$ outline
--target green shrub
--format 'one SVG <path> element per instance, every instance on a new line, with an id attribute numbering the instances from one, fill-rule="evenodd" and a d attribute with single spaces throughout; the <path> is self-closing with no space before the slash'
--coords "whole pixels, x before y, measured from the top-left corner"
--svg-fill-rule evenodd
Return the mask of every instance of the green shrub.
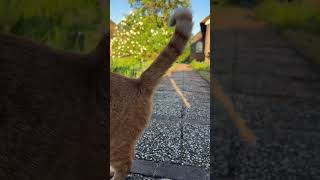
<path id="1" fill-rule="evenodd" d="M 199 71 L 203 71 L 210 72 L 210 64 L 205 62 L 201 62 L 194 60 L 191 62 L 191 66 L 196 70 Z"/>
<path id="2" fill-rule="evenodd" d="M 177 61 L 179 63 L 186 63 L 190 61 L 189 58 L 190 58 L 191 48 L 190 44 L 188 44 L 185 49 L 182 55 L 180 55 Z"/>
<path id="3" fill-rule="evenodd" d="M 199 74 L 202 77 L 209 82 L 210 82 L 210 64 L 205 62 L 200 62 L 195 60 L 194 59 L 191 63 L 192 68 L 196 70 Z"/>
<path id="4" fill-rule="evenodd" d="M 134 58 L 140 61 L 147 61 L 150 57 L 154 57 L 154 55 L 160 53 L 162 49 L 166 46 L 170 39 L 173 33 L 173 29 L 168 28 L 167 24 L 162 21 L 161 17 L 155 16 L 143 16 L 140 9 L 137 9 L 128 15 L 118 24 L 117 29 L 111 41 L 112 53 L 112 58 L 118 58 L 130 56 L 132 58 Z"/>
<path id="5" fill-rule="evenodd" d="M 256 7 L 254 11 L 255 11 L 257 17 L 275 25 L 280 28 L 302 28 L 308 25 L 312 19 L 315 19 L 316 23 L 320 24 L 320 7 L 313 6 L 307 1 L 299 1 L 288 3 L 284 2 L 280 2 L 276 0 L 265 0 Z M 308 0 L 311 1 L 313 0 Z"/>

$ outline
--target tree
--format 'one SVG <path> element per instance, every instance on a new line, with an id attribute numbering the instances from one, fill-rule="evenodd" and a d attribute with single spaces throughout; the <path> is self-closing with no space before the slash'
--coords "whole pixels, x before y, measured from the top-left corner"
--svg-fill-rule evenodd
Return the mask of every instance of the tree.
<path id="1" fill-rule="evenodd" d="M 156 15 L 163 17 L 163 19 L 166 23 L 167 22 L 171 12 L 172 12 L 173 9 L 179 6 L 185 7 L 189 7 L 190 5 L 190 0 L 128 0 L 128 1 L 131 6 L 132 7 L 141 9 L 141 11 L 145 16 Z"/>

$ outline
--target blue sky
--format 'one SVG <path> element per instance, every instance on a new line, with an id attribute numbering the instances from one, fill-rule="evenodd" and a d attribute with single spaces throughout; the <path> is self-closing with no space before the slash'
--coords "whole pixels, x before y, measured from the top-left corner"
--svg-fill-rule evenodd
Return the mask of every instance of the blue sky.
<path id="1" fill-rule="evenodd" d="M 193 35 L 200 31 L 200 24 L 199 26 L 200 21 L 210 14 L 210 0 L 191 0 L 191 8 L 193 13 L 194 19 Z M 128 14 L 131 9 L 129 3 L 128 5 L 128 0 L 110 0 L 110 14 L 111 18 L 114 22 L 119 23 L 123 17 L 124 15 Z"/>

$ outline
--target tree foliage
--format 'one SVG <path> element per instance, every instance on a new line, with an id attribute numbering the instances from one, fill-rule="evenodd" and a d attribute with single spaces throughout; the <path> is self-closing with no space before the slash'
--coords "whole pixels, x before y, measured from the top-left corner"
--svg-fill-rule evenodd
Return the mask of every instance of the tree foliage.
<path id="1" fill-rule="evenodd" d="M 163 17 L 163 20 L 167 22 L 168 19 L 173 9 L 180 6 L 185 7 L 189 7 L 190 5 L 190 0 L 128 0 L 129 4 L 133 7 L 139 9 L 141 9 L 141 11 L 145 16 L 156 15 Z"/>
<path id="2" fill-rule="evenodd" d="M 161 21 L 157 21 L 159 17 L 155 16 L 141 16 L 141 9 L 137 9 L 127 16 L 117 25 L 117 29 L 111 42 L 112 52 L 112 56 L 117 58 L 121 57 L 130 56 L 133 58 L 143 61 L 152 57 L 159 52 L 165 47 L 169 40 L 172 35 L 173 30 L 167 26 L 167 24 Z M 160 24 L 157 22 L 161 22 Z"/>
<path id="3" fill-rule="evenodd" d="M 179 6 L 189 6 L 189 0 L 179 1 L 157 1 L 145 0 L 139 1 L 128 0 L 133 8 L 132 12 L 123 18 L 123 20 L 119 23 L 111 41 L 111 46 L 112 50 L 111 57 L 111 71 L 132 77 L 136 77 L 140 75 L 143 70 L 147 67 L 166 46 L 173 34 L 174 28 L 168 28 L 168 18 L 173 9 Z M 186 59 L 190 52 L 188 47 L 186 53 L 180 57 L 179 61 L 182 61 Z"/>

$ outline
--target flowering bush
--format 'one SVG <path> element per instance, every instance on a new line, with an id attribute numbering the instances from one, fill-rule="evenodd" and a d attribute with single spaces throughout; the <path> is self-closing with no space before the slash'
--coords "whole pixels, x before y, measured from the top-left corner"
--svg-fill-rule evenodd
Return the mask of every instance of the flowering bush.
<path id="1" fill-rule="evenodd" d="M 111 41 L 112 53 L 112 58 L 118 58 L 125 57 L 129 56 L 133 58 L 141 61 L 145 61 L 159 53 L 166 45 L 172 35 L 173 30 L 168 28 L 168 26 L 162 21 L 161 17 L 155 16 L 142 16 L 140 11 L 141 10 L 137 9 L 133 12 L 132 12 L 121 21 L 118 25 L 114 36 Z"/>
<path id="2" fill-rule="evenodd" d="M 173 34 L 174 28 L 169 28 L 166 22 L 163 21 L 163 17 L 157 16 L 147 16 L 143 15 L 141 9 L 137 9 L 129 13 L 117 26 L 116 31 L 113 36 L 111 40 L 111 46 L 112 50 L 111 55 L 111 71 L 127 76 L 132 77 L 138 77 L 151 63 L 160 53 L 166 46 L 171 38 Z M 190 53 L 190 48 L 186 48 L 185 54 L 179 57 L 178 63 L 186 60 Z"/>

